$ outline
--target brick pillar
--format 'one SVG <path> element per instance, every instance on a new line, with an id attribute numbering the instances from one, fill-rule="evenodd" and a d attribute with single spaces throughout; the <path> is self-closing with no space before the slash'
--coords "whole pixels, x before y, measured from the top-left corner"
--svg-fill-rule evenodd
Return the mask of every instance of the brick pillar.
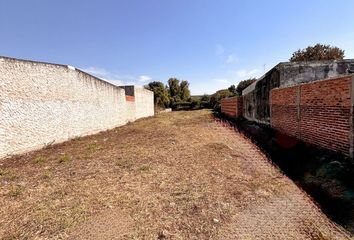
<path id="1" fill-rule="evenodd" d="M 349 135 L 350 139 L 349 138 L 350 144 L 350 148 L 349 153 L 351 158 L 354 158 L 354 76 L 353 74 L 351 81 L 351 102 L 350 117 L 349 121 L 350 127 L 350 131 Z"/>

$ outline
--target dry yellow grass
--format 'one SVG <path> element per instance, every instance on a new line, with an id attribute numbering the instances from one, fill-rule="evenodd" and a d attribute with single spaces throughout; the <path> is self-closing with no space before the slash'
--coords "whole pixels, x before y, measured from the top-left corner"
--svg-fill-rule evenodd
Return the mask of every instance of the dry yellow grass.
<path id="1" fill-rule="evenodd" d="M 215 121 L 209 111 L 177 112 L 162 114 L 95 135 L 77 139 L 24 155 L 0 160 L 0 239 L 60 239 L 64 238 L 77 239 L 349 239 L 347 233 L 330 221 L 300 189 L 268 162 L 265 156 L 251 143 L 241 135 Z"/>

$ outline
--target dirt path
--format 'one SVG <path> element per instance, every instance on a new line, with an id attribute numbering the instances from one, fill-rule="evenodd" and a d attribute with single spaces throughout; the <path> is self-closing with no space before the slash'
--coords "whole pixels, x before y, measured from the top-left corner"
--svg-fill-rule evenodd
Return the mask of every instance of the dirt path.
<path id="1" fill-rule="evenodd" d="M 153 118 L 141 120 L 126 126 L 92 136 L 81 138 L 26 155 L 0 161 L 0 238 L 75 239 L 350 239 L 347 233 L 330 221 L 302 191 L 290 180 L 279 172 L 255 146 L 241 135 L 213 120 L 209 111 L 165 113 Z"/>

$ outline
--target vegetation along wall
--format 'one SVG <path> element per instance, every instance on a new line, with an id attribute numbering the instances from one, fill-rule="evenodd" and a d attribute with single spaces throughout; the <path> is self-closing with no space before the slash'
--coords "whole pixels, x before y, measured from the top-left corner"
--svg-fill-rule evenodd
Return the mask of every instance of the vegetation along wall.
<path id="1" fill-rule="evenodd" d="M 78 136 L 82 136 L 113 128 L 142 117 L 152 116 L 154 113 L 153 92 L 132 86 L 134 97 L 127 95 L 124 88 L 118 87 L 70 66 L 22 60 L 0 57 L 0 157 L 12 154 L 20 153 L 39 148 L 51 143 L 64 141 Z"/>
<path id="2" fill-rule="evenodd" d="M 353 143 L 354 139 L 353 132 L 354 79 L 354 75 L 344 76 L 331 79 L 312 82 L 291 87 L 279 88 L 271 90 L 270 94 L 271 126 L 275 129 L 286 134 L 296 137 L 306 142 L 339 152 L 353 157 Z"/>

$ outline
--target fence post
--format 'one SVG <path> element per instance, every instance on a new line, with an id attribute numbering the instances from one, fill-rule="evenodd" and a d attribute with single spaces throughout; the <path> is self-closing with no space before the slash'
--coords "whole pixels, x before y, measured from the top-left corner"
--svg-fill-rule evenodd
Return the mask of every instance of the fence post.
<path id="1" fill-rule="evenodd" d="M 349 154 L 351 158 L 354 158 L 354 122 L 354 74 L 351 79 L 351 83 L 350 87 L 351 91 L 351 100 L 350 117 L 349 121 L 350 129 L 349 135 L 350 147 Z"/>

